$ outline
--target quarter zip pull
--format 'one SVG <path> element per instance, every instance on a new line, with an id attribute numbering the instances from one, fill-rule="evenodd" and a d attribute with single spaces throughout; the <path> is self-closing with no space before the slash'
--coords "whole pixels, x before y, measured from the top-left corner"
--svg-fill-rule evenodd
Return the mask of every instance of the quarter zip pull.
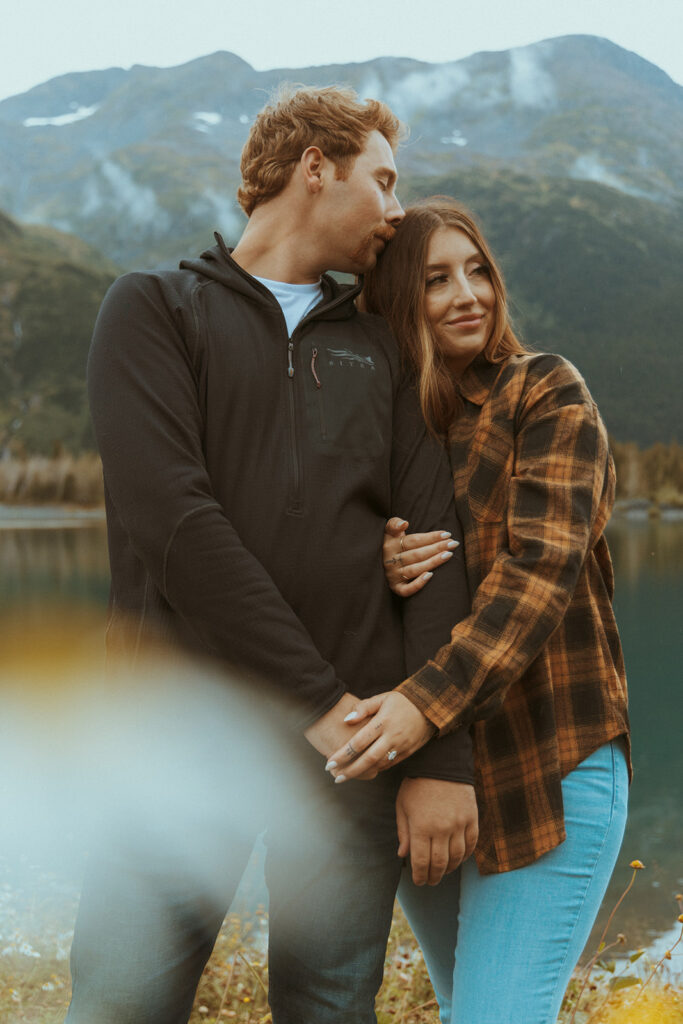
<path id="1" fill-rule="evenodd" d="M 290 340 L 288 344 L 288 377 L 293 379 L 294 373 L 293 358 L 293 354 L 294 346 L 292 341 Z"/>
<path id="2" fill-rule="evenodd" d="M 311 365 L 311 369 L 315 382 L 317 388 L 320 389 L 322 385 L 316 371 L 315 365 L 318 353 L 317 348 L 313 348 L 312 353 Z"/>

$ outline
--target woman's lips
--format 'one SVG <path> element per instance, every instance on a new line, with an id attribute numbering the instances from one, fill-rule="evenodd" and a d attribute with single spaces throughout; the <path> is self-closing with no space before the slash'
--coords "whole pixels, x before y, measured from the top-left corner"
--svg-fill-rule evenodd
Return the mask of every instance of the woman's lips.
<path id="1" fill-rule="evenodd" d="M 478 315 L 470 315 L 461 317 L 447 321 L 447 326 L 452 327 L 456 327 L 465 329 L 478 327 L 481 323 L 483 319 L 483 314 Z"/>

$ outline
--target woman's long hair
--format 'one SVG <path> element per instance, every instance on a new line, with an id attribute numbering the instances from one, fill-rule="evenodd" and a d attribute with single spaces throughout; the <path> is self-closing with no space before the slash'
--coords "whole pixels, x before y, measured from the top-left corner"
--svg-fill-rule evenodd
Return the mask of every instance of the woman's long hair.
<path id="1" fill-rule="evenodd" d="M 398 342 L 403 358 L 416 376 L 423 415 L 430 431 L 438 436 L 446 436 L 449 426 L 460 410 L 461 402 L 453 377 L 436 345 L 425 313 L 426 263 L 428 245 L 434 231 L 444 226 L 462 230 L 481 253 L 488 266 L 496 301 L 493 328 L 484 350 L 485 357 L 492 363 L 502 362 L 507 356 L 527 351 L 513 333 L 508 316 L 506 292 L 502 276 L 485 239 L 470 213 L 449 196 L 435 196 L 410 206 L 395 236 L 373 270 L 366 273 L 360 306 L 368 312 L 379 314 L 387 320 Z"/>

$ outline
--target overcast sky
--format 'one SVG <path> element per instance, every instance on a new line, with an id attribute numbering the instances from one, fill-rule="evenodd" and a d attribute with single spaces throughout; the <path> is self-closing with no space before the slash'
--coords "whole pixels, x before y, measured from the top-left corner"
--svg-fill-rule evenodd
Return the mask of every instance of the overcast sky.
<path id="1" fill-rule="evenodd" d="M 582 33 L 603 36 L 657 64 L 683 85 L 683 0 L 425 0 L 350 0 L 334 3 L 317 0 L 94 0 L 4 0 L 0 52 L 0 99 L 26 90 L 50 78 L 68 72 L 137 64 L 172 66 L 218 50 L 232 50 L 259 70 L 368 60 L 378 56 L 407 56 L 431 62 L 455 60 L 482 50 L 501 50 L 560 35 Z"/>

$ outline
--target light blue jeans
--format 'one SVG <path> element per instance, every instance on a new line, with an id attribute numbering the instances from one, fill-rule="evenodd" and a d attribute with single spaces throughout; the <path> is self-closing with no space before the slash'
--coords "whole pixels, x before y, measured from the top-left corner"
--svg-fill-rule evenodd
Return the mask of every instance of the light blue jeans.
<path id="1" fill-rule="evenodd" d="M 567 838 L 561 845 L 526 867 L 500 874 L 480 876 L 472 857 L 435 887 L 415 887 L 404 869 L 398 897 L 423 951 L 438 1002 L 442 1024 L 555 1024 L 570 976 L 586 944 L 619 853 L 626 821 L 628 780 L 626 761 L 620 741 L 613 741 L 594 752 L 563 780 L 562 787 Z"/>

